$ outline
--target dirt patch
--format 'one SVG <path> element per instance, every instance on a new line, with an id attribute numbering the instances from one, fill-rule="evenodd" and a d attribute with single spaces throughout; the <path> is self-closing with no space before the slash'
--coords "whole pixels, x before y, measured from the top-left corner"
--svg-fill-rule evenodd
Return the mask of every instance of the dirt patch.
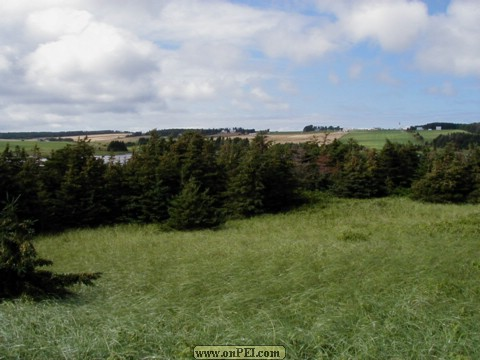
<path id="1" fill-rule="evenodd" d="M 110 134 L 102 134 L 88 135 L 87 139 L 89 139 L 93 142 L 109 142 L 115 140 L 125 140 L 125 138 L 129 135 L 131 134 L 127 133 L 112 133 Z M 70 137 L 61 137 L 64 138 L 69 138 L 75 140 L 82 139 L 85 137 L 83 136 L 74 136 Z"/>
<path id="2" fill-rule="evenodd" d="M 281 144 L 286 143 L 295 143 L 316 142 L 319 144 L 327 144 L 331 143 L 334 139 L 338 139 L 345 135 L 345 132 L 333 132 L 329 133 L 319 132 L 314 133 L 271 133 L 266 135 L 267 140 L 272 142 Z M 223 137 L 239 138 L 246 139 L 253 139 L 256 134 L 244 135 L 224 134 Z"/>
<path id="3" fill-rule="evenodd" d="M 297 143 L 312 142 L 316 142 L 320 144 L 326 144 L 330 143 L 335 139 L 341 138 L 344 134 L 343 132 L 333 132 L 331 133 L 317 133 L 313 134 L 309 133 L 295 134 L 271 134 L 267 135 L 267 139 L 275 143 Z"/>

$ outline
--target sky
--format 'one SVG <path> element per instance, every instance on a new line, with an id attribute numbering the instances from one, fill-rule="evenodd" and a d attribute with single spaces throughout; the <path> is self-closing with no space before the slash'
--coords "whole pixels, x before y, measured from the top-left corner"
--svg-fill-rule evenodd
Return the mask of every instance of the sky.
<path id="1" fill-rule="evenodd" d="M 110 0 L 1 0 L 0 5 L 0 132 L 36 131 L 96 130 L 146 131 L 153 129 L 241 127 L 277 131 L 300 131 L 307 125 L 353 128 L 401 128 L 433 122 L 480 123 L 480 0 Z"/>

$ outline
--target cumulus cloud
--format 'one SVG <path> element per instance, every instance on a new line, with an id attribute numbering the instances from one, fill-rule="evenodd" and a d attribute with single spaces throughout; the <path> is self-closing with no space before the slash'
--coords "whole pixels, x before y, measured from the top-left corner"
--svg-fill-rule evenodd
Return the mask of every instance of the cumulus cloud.
<path id="1" fill-rule="evenodd" d="M 8 57 L 8 54 L 5 53 L 8 51 L 4 50 L 2 51 L 1 47 L 0 50 L 0 72 L 8 71 L 9 70 L 11 66 L 11 62 Z"/>
<path id="2" fill-rule="evenodd" d="M 198 109 L 221 117 L 239 109 L 248 113 L 287 112 L 298 98 L 313 98 L 303 92 L 310 87 L 291 75 L 299 68 L 322 68 L 324 61 L 331 61 L 339 54 L 348 54 L 365 45 L 380 52 L 409 54 L 411 61 L 417 61 L 419 68 L 466 76 L 480 76 L 480 18 L 477 0 L 452 0 L 446 13 L 429 16 L 425 2 L 418 0 L 324 0 L 259 2 L 253 6 L 241 2 L 225 0 L 125 0 L 120 3 L 116 0 L 17 0 L 0 2 L 0 118 L 13 120 L 21 127 L 29 121 L 36 121 L 38 126 L 61 127 L 89 118 L 93 124 L 115 118 L 128 123 L 134 115 L 138 125 L 144 118 L 146 123 L 164 113 L 166 118 L 180 112 L 195 116 Z M 344 78 L 368 80 L 369 60 L 354 58 L 344 70 L 335 69 Z M 378 81 L 392 85 L 398 84 L 398 73 L 375 70 Z M 336 73 L 322 75 L 322 81 L 338 84 L 341 78 Z M 439 86 L 428 89 L 429 93 L 446 94 L 449 88 Z"/>
<path id="3" fill-rule="evenodd" d="M 426 26 L 428 19 L 428 13 L 426 5 L 420 1 L 394 0 L 317 0 L 317 5 L 320 10 L 328 12 L 334 15 L 339 26 L 338 31 L 352 44 L 364 41 L 371 41 L 377 43 L 383 48 L 389 51 L 402 51 L 413 44 Z"/>
<path id="4" fill-rule="evenodd" d="M 68 8 L 53 7 L 45 10 L 36 11 L 29 14 L 26 20 L 26 28 L 31 37 L 37 37 L 40 39 L 56 39 L 60 36 L 68 34 L 79 34 L 87 27 L 92 20 L 93 16 L 87 11 Z"/>
<path id="5" fill-rule="evenodd" d="M 417 59 L 421 67 L 433 71 L 438 71 L 463 75 L 473 75 L 480 76 L 480 43 L 479 39 L 480 29 L 480 9 L 478 1 L 474 0 L 453 0 L 448 9 L 446 14 L 438 14 L 431 18 L 426 37 L 425 46 L 421 48 L 418 54 Z"/>
<path id="6" fill-rule="evenodd" d="M 412 45 L 427 24 L 428 16 L 427 8 L 424 3 L 417 1 L 408 2 L 403 0 L 370 0 L 366 1 L 358 1 L 342 17 L 341 22 L 346 30 L 354 42 L 365 40 L 372 40 L 378 42 L 382 48 L 391 51 L 401 51 Z"/>
<path id="7" fill-rule="evenodd" d="M 154 60 L 155 49 L 149 44 L 122 30 L 103 23 L 91 22 L 82 26 L 66 27 L 56 26 L 54 31 L 61 31 L 65 33 L 53 41 L 40 44 L 37 49 L 25 58 L 26 79 L 32 84 L 43 91 L 65 96 L 77 100 L 110 101 L 135 98 L 143 92 L 142 87 L 146 85 L 144 76 L 155 70 L 156 66 Z"/>

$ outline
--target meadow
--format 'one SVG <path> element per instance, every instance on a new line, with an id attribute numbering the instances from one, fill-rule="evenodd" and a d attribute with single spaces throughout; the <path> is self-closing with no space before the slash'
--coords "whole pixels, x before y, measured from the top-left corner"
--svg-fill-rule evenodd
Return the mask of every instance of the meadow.
<path id="1" fill-rule="evenodd" d="M 415 145 L 421 145 L 425 142 L 431 142 L 432 140 L 440 135 L 444 135 L 456 132 L 464 132 L 460 130 L 435 130 L 431 131 L 425 130 L 417 132 L 424 138 L 422 140 L 414 136 L 415 132 L 409 132 L 402 130 L 351 130 L 342 137 L 342 141 L 345 141 L 351 138 L 356 140 L 359 144 L 370 148 L 381 149 L 384 145 L 387 139 L 395 143 L 407 144 L 409 142 Z"/>
<path id="2" fill-rule="evenodd" d="M 19 140 L 0 140 L 0 152 L 4 150 L 8 145 L 12 150 L 16 147 L 24 148 L 27 153 L 32 153 L 35 147 L 38 147 L 42 155 L 45 156 L 49 155 L 53 151 L 58 150 L 64 148 L 68 144 L 72 144 L 72 142 L 60 141 L 46 141 L 24 140 L 25 141 Z"/>
<path id="3" fill-rule="evenodd" d="M 53 271 L 62 272 L 100 271 L 104 274 L 94 287 L 78 286 L 71 298 L 36 302 L 25 299 L 0 303 L 0 359 L 191 359 L 194 345 L 284 345 L 289 359 L 480 359 L 480 254 L 479 233 L 480 207 L 472 205 L 438 205 L 415 202 L 407 198 L 392 198 L 361 200 L 340 199 L 318 194 L 317 202 L 288 213 L 227 222 L 221 229 L 189 232 L 166 232 L 154 225 L 121 225 L 96 229 L 77 230 L 36 238 L 36 247 L 41 255 L 54 261 Z"/>
<path id="4" fill-rule="evenodd" d="M 16 147 L 24 148 L 27 153 L 31 154 L 36 146 L 39 150 L 42 156 L 46 156 L 50 155 L 52 151 L 54 151 L 62 149 L 68 145 L 72 145 L 76 143 L 72 142 L 66 141 L 49 141 L 27 140 L 0 140 L 0 153 L 8 146 L 12 149 Z M 94 146 L 95 150 L 98 155 L 107 155 L 110 153 L 106 149 L 106 144 L 99 142 L 91 142 L 92 146 Z"/>

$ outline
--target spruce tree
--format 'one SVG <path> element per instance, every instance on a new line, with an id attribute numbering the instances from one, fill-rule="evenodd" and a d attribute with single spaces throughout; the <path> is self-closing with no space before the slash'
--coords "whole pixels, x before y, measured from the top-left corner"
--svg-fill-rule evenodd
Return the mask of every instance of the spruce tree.
<path id="1" fill-rule="evenodd" d="M 416 199 L 430 202 L 445 203 L 458 203 L 467 201 L 476 189 L 476 181 L 478 177 L 474 170 L 475 168 L 464 153 L 456 151 L 453 144 L 449 144 L 445 149 L 435 151 L 430 154 L 430 166 L 426 174 L 412 185 L 412 196 Z"/>
<path id="2" fill-rule="evenodd" d="M 0 214 L 0 299 L 15 298 L 24 295 L 35 298 L 41 298 L 47 296 L 63 296 L 71 293 L 67 288 L 72 285 L 80 283 L 90 285 L 100 277 L 101 273 L 56 274 L 46 270 L 39 270 L 38 267 L 52 265 L 52 261 L 39 258 L 32 242 L 33 231 L 31 221 L 21 221 L 16 214 L 17 199 L 8 202 Z"/>
<path id="3" fill-rule="evenodd" d="M 215 206 L 215 198 L 211 196 L 207 190 L 202 190 L 200 185 L 193 176 L 186 183 L 179 194 L 172 200 L 168 211 L 170 216 L 168 223 L 169 226 L 178 230 L 192 230 L 206 228 L 213 228 L 217 227 L 225 221 L 221 209 Z"/>

